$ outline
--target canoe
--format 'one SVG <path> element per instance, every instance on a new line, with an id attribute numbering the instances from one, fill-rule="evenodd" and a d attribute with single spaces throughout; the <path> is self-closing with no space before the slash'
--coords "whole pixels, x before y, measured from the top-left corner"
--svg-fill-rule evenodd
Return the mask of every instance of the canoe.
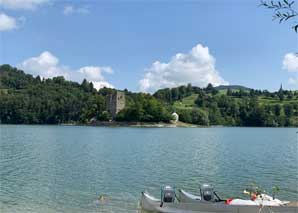
<path id="1" fill-rule="evenodd" d="M 142 195 L 140 203 L 142 209 L 150 212 L 171 213 L 298 213 L 298 206 L 290 206 L 286 205 L 282 206 L 270 206 L 248 205 L 229 205 L 224 202 L 178 202 L 164 203 L 161 206 L 161 200 L 154 197 L 150 195 L 146 192 L 142 192 Z"/>
<path id="2" fill-rule="evenodd" d="M 201 196 L 194 195 L 181 189 L 178 190 L 179 194 L 178 193 L 179 202 L 187 203 L 200 202 L 201 202 Z"/>
<path id="3" fill-rule="evenodd" d="M 289 201 L 281 201 L 278 199 L 274 199 L 270 196 L 266 194 L 261 194 L 262 198 L 257 198 L 256 200 L 252 201 L 253 200 L 235 199 L 230 199 L 228 203 L 230 205 L 244 205 L 249 206 L 253 205 L 262 206 L 283 206 L 290 203 Z M 203 201 L 202 201 L 201 196 L 197 196 L 185 191 L 181 189 L 179 189 L 178 192 L 179 192 L 178 196 L 179 200 L 179 202 L 187 203 L 200 202 L 205 202 Z M 221 200 L 224 201 L 226 200 Z"/>

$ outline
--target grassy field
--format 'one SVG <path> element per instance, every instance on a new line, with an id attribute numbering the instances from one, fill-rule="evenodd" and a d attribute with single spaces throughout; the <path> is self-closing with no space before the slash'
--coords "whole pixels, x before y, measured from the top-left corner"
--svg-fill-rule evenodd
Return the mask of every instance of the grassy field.
<path id="1" fill-rule="evenodd" d="M 176 110 L 183 109 L 188 109 L 197 108 L 195 101 L 197 98 L 197 94 L 194 94 L 192 95 L 184 98 L 180 101 L 175 101 L 173 105 Z M 282 105 L 293 103 L 298 104 L 298 103 L 297 99 L 292 99 L 290 100 L 286 99 L 282 101 L 279 100 L 279 99 L 262 96 L 258 97 L 258 98 L 260 105 L 272 105 L 272 106 L 277 104 Z M 292 123 L 294 126 L 298 126 L 298 116 L 292 116 L 291 119 Z M 243 99 L 238 97 L 233 97 L 233 99 L 234 99 L 239 103 L 243 101 Z M 225 93 L 221 91 L 218 95 L 225 94 Z"/>
<path id="2" fill-rule="evenodd" d="M 283 105 L 285 104 L 296 103 L 298 102 L 297 99 L 293 99 L 289 100 L 290 99 L 286 99 L 282 101 L 281 101 L 277 99 L 266 97 L 262 96 L 258 98 L 260 99 L 259 100 L 261 105 L 263 104 L 267 104 L 272 105 L 279 104 Z"/>
<path id="3" fill-rule="evenodd" d="M 195 107 L 196 107 L 195 101 L 197 98 L 197 94 L 193 94 L 190 96 L 186 97 L 181 100 L 174 102 L 173 106 L 177 109 L 189 109 Z M 290 99 L 285 98 L 285 100 L 281 101 L 279 99 L 262 96 L 258 97 L 258 98 L 260 105 L 274 105 L 278 104 L 283 105 L 292 103 L 296 103 L 297 105 L 297 99 L 293 99 L 289 100 Z M 242 102 L 242 98 L 236 97 L 231 97 L 234 99 L 238 102 Z M 226 94 L 226 90 L 220 90 L 218 95 L 225 94 Z"/>
<path id="4" fill-rule="evenodd" d="M 9 89 L 0 89 L 0 94 L 7 94 L 8 90 Z"/>
<path id="5" fill-rule="evenodd" d="M 180 101 L 176 101 L 173 106 L 177 109 L 184 109 L 196 107 L 195 102 L 195 101 L 197 98 L 197 94 L 191 94 L 193 95 L 184 98 Z"/>

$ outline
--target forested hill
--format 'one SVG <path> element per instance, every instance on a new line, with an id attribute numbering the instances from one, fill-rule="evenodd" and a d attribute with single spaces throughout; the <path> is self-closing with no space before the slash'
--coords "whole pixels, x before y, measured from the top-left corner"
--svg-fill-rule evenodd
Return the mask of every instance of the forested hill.
<path id="1" fill-rule="evenodd" d="M 115 91 L 112 89 L 105 88 L 98 91 L 94 89 L 93 84 L 85 80 L 80 84 L 75 82 L 67 81 L 62 77 L 55 77 L 51 79 L 42 80 L 39 76 L 34 77 L 8 65 L 2 65 L 0 68 L 0 123 L 17 124 L 48 124 L 71 123 L 87 123 L 92 119 L 103 121 L 107 121 L 111 119 L 111 115 L 107 112 L 106 103 L 106 96 Z M 165 108 L 162 102 L 158 100 L 149 94 L 133 93 L 125 90 L 126 96 L 126 108 L 119 113 L 116 119 L 120 121 L 169 122 L 172 117 L 169 110 Z"/>
<path id="2" fill-rule="evenodd" d="M 124 90 L 126 97 L 126 108 L 120 112 L 114 120 L 121 121 L 162 122 L 170 122 L 172 112 L 176 111 L 179 115 L 181 121 L 201 125 L 251 126 L 298 126 L 298 91 L 291 91 L 281 90 L 274 92 L 255 90 L 240 86 L 225 86 L 213 87 L 210 83 L 205 89 L 189 85 L 168 89 L 169 88 L 159 90 L 152 95 L 141 93 L 134 93 Z M 0 68 L 0 123 L 17 124 L 56 124 L 65 123 L 84 124 L 88 123 L 92 120 L 107 121 L 111 119 L 111 116 L 107 110 L 106 105 L 106 96 L 116 90 L 105 88 L 97 91 L 92 84 L 85 80 L 81 83 L 72 82 L 66 80 L 62 77 L 55 77 L 52 79 L 42 79 L 38 76 L 34 77 L 8 65 L 2 65 Z"/>
<path id="3" fill-rule="evenodd" d="M 250 89 L 242 86 L 224 86 L 214 87 L 210 84 L 205 88 L 194 87 L 189 84 L 186 86 L 182 86 L 175 88 L 168 88 L 159 90 L 153 95 L 158 99 L 170 104 L 175 111 L 179 114 L 181 121 L 188 123 L 195 123 L 203 125 L 215 125 L 238 126 L 266 126 L 270 127 L 287 126 L 298 126 L 298 91 L 288 91 L 281 88 L 279 91 L 273 92 Z"/>

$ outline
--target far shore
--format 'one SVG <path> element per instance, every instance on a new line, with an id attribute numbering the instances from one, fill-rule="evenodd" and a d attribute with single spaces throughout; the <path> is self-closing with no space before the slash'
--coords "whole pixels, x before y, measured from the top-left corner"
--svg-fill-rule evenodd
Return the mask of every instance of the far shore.
<path id="1" fill-rule="evenodd" d="M 162 122 L 130 122 L 108 121 L 94 121 L 96 122 L 86 123 L 69 123 L 47 124 L 10 124 L 0 123 L 0 125 L 28 125 L 39 126 L 37 125 L 45 126 L 49 125 L 50 126 L 75 126 L 106 127 L 120 127 L 151 128 L 217 128 L 221 127 L 234 128 L 297 128 L 297 126 L 279 127 L 268 127 L 246 126 L 234 126 L 216 125 L 212 125 L 208 126 L 192 124 L 188 123 L 180 122 L 181 121 L 168 123 Z"/>
<path id="2" fill-rule="evenodd" d="M 186 123 L 178 121 L 179 122 L 164 123 L 166 122 L 133 122 L 107 121 L 92 121 L 94 122 L 86 123 L 80 123 L 74 122 L 66 123 L 50 124 L 44 123 L 46 124 L 11 124 L 1 123 L 0 121 L 0 125 L 40 125 L 61 126 L 84 126 L 105 127 L 142 127 L 147 128 L 145 127 L 152 128 L 171 128 L 182 127 L 186 128 L 205 127 L 203 128 L 210 127 L 214 127 L 212 126 L 204 126 Z"/>
<path id="3" fill-rule="evenodd" d="M 204 127 L 198 125 L 185 123 L 181 122 L 173 122 L 169 123 L 161 122 L 127 122 L 109 121 L 97 121 L 84 125 L 90 126 L 94 126 L 113 127 L 140 127 L 159 128 L 166 128 L 185 127 L 191 128 L 196 127 Z"/>

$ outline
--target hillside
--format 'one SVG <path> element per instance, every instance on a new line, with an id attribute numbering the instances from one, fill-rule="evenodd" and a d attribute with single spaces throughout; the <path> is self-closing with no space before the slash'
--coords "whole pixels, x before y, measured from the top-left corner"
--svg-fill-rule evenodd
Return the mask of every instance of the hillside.
<path id="1" fill-rule="evenodd" d="M 167 88 L 156 91 L 153 95 L 142 93 L 135 93 L 124 90 L 126 98 L 126 107 L 121 111 L 117 115 L 114 119 L 120 122 L 160 122 L 169 123 L 172 118 L 171 114 L 175 111 L 179 114 L 180 121 L 193 124 L 206 126 L 213 125 L 238 126 L 298 126 L 298 91 L 292 91 L 280 90 L 276 92 L 271 92 L 251 89 L 237 85 L 231 86 L 224 86 L 214 87 L 210 84 L 205 88 L 201 88 L 187 84 L 189 85 L 172 88 Z M 42 79 L 38 76 L 34 77 L 8 65 L 2 65 L 0 68 L 0 123 L 17 124 L 59 124 L 63 123 L 82 124 L 88 124 L 91 120 L 102 121 L 108 121 L 112 118 L 106 106 L 106 96 L 116 91 L 113 89 L 103 88 L 98 91 L 94 89 L 93 84 L 85 80 L 81 83 L 68 81 L 61 77 L 55 77 L 51 79 Z"/>
<path id="2" fill-rule="evenodd" d="M 244 86 L 238 85 L 222 85 L 214 87 L 216 90 L 229 90 L 227 89 L 236 90 L 243 90 L 248 91 L 252 88 L 248 88 Z"/>
<path id="3" fill-rule="evenodd" d="M 298 126 L 298 91 L 292 91 L 280 90 L 276 92 L 273 92 L 250 89 L 240 86 L 229 86 L 213 87 L 209 84 L 206 88 L 202 88 L 194 87 L 190 85 L 169 89 L 169 88 L 159 90 L 153 95 L 173 107 L 171 108 L 180 115 L 180 120 L 187 123 L 191 123 L 207 125 L 243 126 L 270 126 L 274 127 L 279 126 Z"/>
<path id="4" fill-rule="evenodd" d="M 285 98 L 282 102 L 278 97 L 273 97 L 262 95 L 256 97 L 259 104 L 262 105 L 267 106 L 265 105 L 273 106 L 277 104 L 282 105 L 292 104 L 293 105 L 297 104 L 298 100 L 294 98 L 289 99 Z M 195 102 L 198 96 L 197 94 L 193 94 L 191 95 L 181 99 L 174 102 L 173 105 L 175 108 L 176 109 L 185 109 L 189 108 L 198 107 Z M 233 96 L 229 96 L 235 101 L 241 102 L 241 98 Z M 223 90 L 219 90 L 219 94 L 224 94 L 225 96 L 227 92 L 226 89 L 221 89 Z"/>
<path id="5" fill-rule="evenodd" d="M 63 123 L 82 124 L 88 123 L 92 120 L 107 121 L 111 119 L 111 115 L 108 111 L 106 105 L 106 96 L 114 92 L 113 89 L 104 88 L 99 91 L 95 90 L 92 83 L 84 80 L 81 84 L 65 80 L 63 77 L 55 77 L 52 79 L 42 79 L 38 76 L 34 77 L 8 65 L 2 65 L 0 68 L 0 123 L 17 124 L 59 124 Z M 119 121 L 140 122 L 170 122 L 171 115 L 161 102 L 149 94 L 133 93 L 126 91 L 127 107 L 121 111 L 115 119 Z"/>

